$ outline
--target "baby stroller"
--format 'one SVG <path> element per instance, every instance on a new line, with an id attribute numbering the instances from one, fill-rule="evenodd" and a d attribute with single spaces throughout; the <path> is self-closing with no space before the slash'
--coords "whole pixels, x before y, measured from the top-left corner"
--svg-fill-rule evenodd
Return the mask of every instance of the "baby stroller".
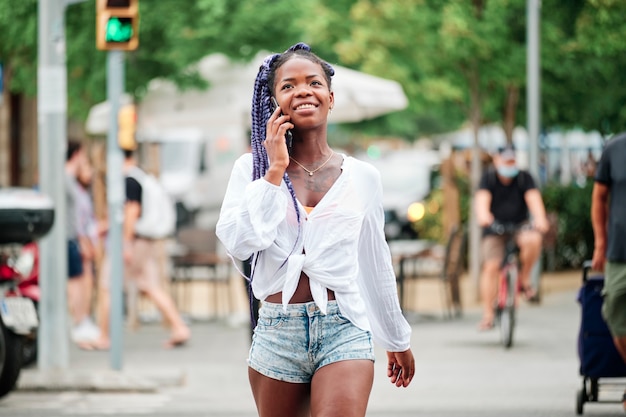
<path id="1" fill-rule="evenodd" d="M 605 382 L 604 378 L 626 378 L 626 365 L 615 348 L 612 337 L 601 313 L 602 303 L 602 291 L 604 283 L 604 276 L 588 276 L 591 268 L 591 261 L 586 261 L 583 266 L 583 284 L 579 292 L 578 301 L 581 306 L 581 322 L 578 340 L 578 354 L 580 361 L 580 374 L 583 378 L 582 389 L 577 392 L 576 403 L 576 411 L 578 415 L 583 415 L 583 407 L 586 402 L 621 403 L 622 393 L 619 400 L 608 400 L 599 398 L 600 386 L 608 388 L 620 389 L 621 393 L 626 386 L 626 382 L 613 379 L 613 383 Z"/>

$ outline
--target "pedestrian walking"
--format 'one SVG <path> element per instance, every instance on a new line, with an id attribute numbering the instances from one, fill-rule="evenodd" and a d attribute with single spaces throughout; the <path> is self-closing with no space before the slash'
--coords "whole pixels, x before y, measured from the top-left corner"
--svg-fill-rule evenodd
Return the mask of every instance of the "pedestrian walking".
<path id="1" fill-rule="evenodd" d="M 106 224 L 102 222 L 98 222 L 95 216 L 93 201 L 91 193 L 91 185 L 93 177 L 93 169 L 88 157 L 79 168 L 76 175 L 78 186 L 76 189 L 76 221 L 80 244 L 82 259 L 82 265 L 83 275 L 81 279 L 83 287 L 82 289 L 84 308 L 87 312 L 88 321 L 90 326 L 95 329 L 91 340 L 95 340 L 99 335 L 99 331 L 91 318 L 93 310 L 93 298 L 95 286 L 96 267 L 102 243 L 102 238 L 106 230 Z"/>
<path id="2" fill-rule="evenodd" d="M 218 236 L 230 254 L 241 261 L 252 258 L 250 279 L 254 296 L 262 302 L 248 358 L 249 378 L 259 417 L 291 416 L 364 416 L 373 383 L 374 369 L 374 341 L 387 350 L 388 376 L 397 387 L 408 387 L 414 375 L 414 360 L 410 347 L 411 328 L 401 312 L 390 252 L 384 236 L 384 219 L 380 173 L 369 164 L 333 151 L 327 141 L 328 116 L 335 102 L 331 84 L 333 68 L 310 51 L 309 45 L 298 43 L 282 54 L 274 54 L 265 59 L 255 81 L 252 108 L 252 152 L 241 156 L 234 165 L 216 229 Z"/>
<path id="3" fill-rule="evenodd" d="M 124 150 L 125 157 L 124 162 L 126 201 L 124 206 L 123 239 L 123 257 L 126 282 L 132 281 L 137 288 L 153 302 L 170 327 L 170 336 L 163 345 L 167 348 L 171 348 L 181 346 L 188 342 L 191 337 L 191 331 L 182 318 L 171 296 L 161 285 L 159 272 L 157 239 L 142 235 L 137 229 L 138 224 L 146 212 L 150 210 L 147 206 L 149 200 L 141 183 L 130 172 L 140 170 L 132 150 Z M 109 334 L 110 298 L 110 263 L 105 259 L 99 287 L 100 296 L 99 321 L 102 335 L 95 343 L 85 344 L 81 347 L 87 349 L 108 349 L 110 344 Z"/>
<path id="4" fill-rule="evenodd" d="M 87 278 L 85 274 L 83 261 L 91 256 L 89 237 L 80 225 L 79 208 L 81 196 L 81 187 L 77 178 L 80 172 L 88 162 L 84 148 L 82 143 L 76 140 L 70 139 L 67 145 L 65 168 L 66 218 L 66 230 L 68 242 L 68 282 L 67 289 L 69 310 L 72 321 L 71 338 L 76 343 L 90 342 L 98 338 L 99 334 L 98 328 L 90 318 L 90 300 L 91 294 L 87 290 Z"/>
<path id="5" fill-rule="evenodd" d="M 614 339 L 615 345 L 622 358 L 626 363 L 626 242 L 624 238 L 626 233 L 626 169 L 624 162 L 626 158 L 626 132 L 622 132 L 609 141 L 603 151 L 595 173 L 595 179 L 592 195 L 591 216 L 594 235 L 594 249 L 592 261 L 593 269 L 605 272 L 602 313 Z M 626 391 L 623 397 L 623 404 L 626 411 Z"/>

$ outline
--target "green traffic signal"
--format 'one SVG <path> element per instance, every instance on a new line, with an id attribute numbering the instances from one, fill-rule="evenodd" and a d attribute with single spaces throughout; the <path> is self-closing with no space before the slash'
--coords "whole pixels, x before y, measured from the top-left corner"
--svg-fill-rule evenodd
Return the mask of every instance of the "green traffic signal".
<path id="1" fill-rule="evenodd" d="M 107 22 L 106 27 L 105 38 L 106 42 L 117 42 L 121 43 L 128 42 L 132 39 L 133 31 L 132 20 L 128 18 L 123 18 L 111 17 Z"/>

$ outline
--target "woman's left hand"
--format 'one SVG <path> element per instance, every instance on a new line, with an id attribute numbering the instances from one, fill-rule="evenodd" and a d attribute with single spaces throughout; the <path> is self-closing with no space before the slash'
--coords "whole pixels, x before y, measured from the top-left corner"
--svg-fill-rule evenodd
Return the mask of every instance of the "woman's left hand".
<path id="1" fill-rule="evenodd" d="M 394 384 L 398 387 L 406 387 L 410 384 L 415 372 L 415 363 L 413 355 L 410 349 L 403 352 L 393 352 L 387 351 L 388 363 L 388 376 L 392 384 Z"/>

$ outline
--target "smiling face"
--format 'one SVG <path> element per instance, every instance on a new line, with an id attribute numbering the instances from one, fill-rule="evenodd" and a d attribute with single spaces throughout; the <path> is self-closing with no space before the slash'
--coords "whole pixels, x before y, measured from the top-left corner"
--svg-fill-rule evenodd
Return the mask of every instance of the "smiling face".
<path id="1" fill-rule="evenodd" d="M 283 114 L 289 115 L 293 124 L 298 128 L 311 128 L 326 124 L 328 114 L 334 103 L 334 94 L 330 90 L 329 83 L 321 65 L 303 57 L 294 56 L 283 64 L 277 69 L 274 84 L 274 94 Z"/>

